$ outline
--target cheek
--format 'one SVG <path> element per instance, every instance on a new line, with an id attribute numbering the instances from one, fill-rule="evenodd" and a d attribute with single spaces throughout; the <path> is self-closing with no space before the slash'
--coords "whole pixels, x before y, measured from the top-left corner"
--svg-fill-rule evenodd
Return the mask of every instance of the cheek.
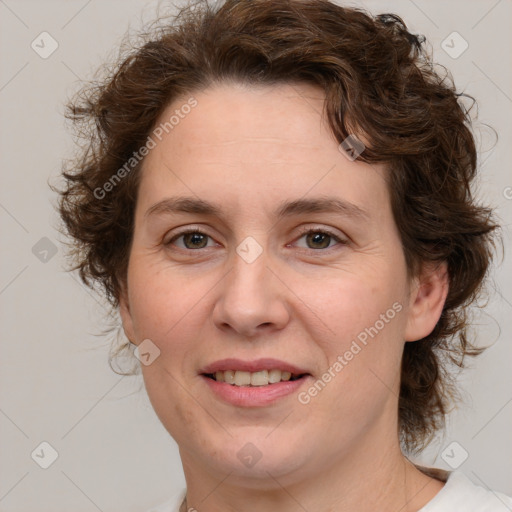
<path id="1" fill-rule="evenodd" d="M 294 290 L 310 310 L 309 317 L 325 330 L 327 336 L 317 338 L 318 342 L 342 349 L 352 340 L 359 338 L 364 342 L 365 336 L 384 337 L 401 332 L 405 325 L 405 287 L 399 276 L 395 278 L 383 269 L 380 276 L 388 276 L 384 279 L 376 274 L 367 272 L 353 273 L 345 272 L 331 275 L 329 279 L 320 280 L 315 283 L 303 280 L 302 287 L 298 281 Z"/>
<path id="2" fill-rule="evenodd" d="M 197 431 L 200 426 L 197 418 L 201 416 L 196 409 L 195 405 L 191 399 L 183 390 L 183 384 L 178 383 L 183 380 L 180 377 L 174 378 L 169 375 L 167 362 L 161 359 L 154 362 L 152 366 L 147 367 L 143 367 L 143 374 L 146 391 L 155 412 L 164 426 L 172 437 L 181 440 L 184 436 L 199 437 Z"/>
<path id="3" fill-rule="evenodd" d="M 135 260 L 130 269 L 129 276 L 130 302 L 135 331 L 139 338 L 150 338 L 156 343 L 163 340 L 166 335 L 170 335 L 174 329 L 178 327 L 182 320 L 192 313 L 196 304 L 207 289 L 202 281 L 184 279 L 182 273 L 158 264 L 151 264 L 140 257 L 139 261 Z"/>
<path id="4" fill-rule="evenodd" d="M 324 373 L 321 380 L 330 380 L 326 386 L 335 394 L 340 396 L 333 401 L 354 411 L 358 404 L 373 403 L 389 391 L 388 387 L 394 389 L 398 384 L 396 379 L 399 374 L 404 341 L 404 333 L 406 322 L 406 309 L 403 283 L 398 279 L 378 280 L 376 275 L 370 279 L 352 274 L 334 281 L 325 282 L 321 292 L 308 293 L 306 300 L 312 311 L 317 312 L 321 322 L 315 321 L 319 328 L 312 336 L 324 355 Z"/>

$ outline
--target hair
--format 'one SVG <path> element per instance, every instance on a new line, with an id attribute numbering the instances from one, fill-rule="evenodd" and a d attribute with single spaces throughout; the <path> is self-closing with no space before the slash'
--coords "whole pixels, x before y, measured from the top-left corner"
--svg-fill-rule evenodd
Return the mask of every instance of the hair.
<path id="1" fill-rule="evenodd" d="M 469 308 L 481 295 L 495 245 L 496 227 L 492 210 L 477 203 L 471 187 L 477 172 L 477 153 L 471 129 L 470 111 L 475 102 L 472 97 L 457 92 L 449 71 L 438 72 L 421 36 L 410 34 L 401 18 L 393 14 L 371 15 L 360 9 L 342 7 L 326 0 L 229 0 L 210 6 L 205 0 L 184 8 L 170 20 L 163 17 L 140 34 L 141 42 L 121 51 L 117 61 L 108 68 L 108 74 L 84 88 L 68 106 L 67 114 L 85 141 L 80 153 L 63 165 L 64 188 L 59 191 L 59 213 L 72 246 L 70 261 L 88 287 L 98 283 L 113 312 L 117 307 L 126 282 L 141 164 L 137 162 L 111 188 L 105 186 L 146 142 L 164 109 L 174 100 L 223 82 L 256 85 L 306 83 L 316 85 L 325 92 L 325 111 L 331 131 L 339 143 L 354 134 L 365 141 L 365 149 L 357 160 L 385 164 L 388 171 L 388 185 L 394 218 L 399 231 L 409 276 L 417 275 L 425 264 L 447 263 L 449 289 L 443 311 L 433 331 L 421 341 L 405 344 L 402 362 L 398 418 L 400 443 L 408 453 L 419 452 L 444 425 L 449 406 L 458 394 L 449 370 L 451 363 L 464 368 L 464 357 L 482 352 L 469 339 Z M 471 108 L 464 107 L 462 96 L 472 99 Z"/>

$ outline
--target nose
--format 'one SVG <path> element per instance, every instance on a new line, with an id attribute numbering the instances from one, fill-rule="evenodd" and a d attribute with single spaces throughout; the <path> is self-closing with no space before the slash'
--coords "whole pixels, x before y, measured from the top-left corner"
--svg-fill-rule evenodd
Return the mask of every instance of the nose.
<path id="1" fill-rule="evenodd" d="M 247 261 L 236 252 L 233 257 L 232 267 L 223 280 L 219 284 L 219 295 L 213 311 L 213 323 L 221 330 L 234 332 L 246 338 L 254 338 L 260 335 L 283 329 L 289 321 L 290 315 L 288 307 L 289 290 L 279 278 L 279 273 L 276 264 L 272 270 L 272 263 L 267 251 L 263 251 L 252 263 Z"/>

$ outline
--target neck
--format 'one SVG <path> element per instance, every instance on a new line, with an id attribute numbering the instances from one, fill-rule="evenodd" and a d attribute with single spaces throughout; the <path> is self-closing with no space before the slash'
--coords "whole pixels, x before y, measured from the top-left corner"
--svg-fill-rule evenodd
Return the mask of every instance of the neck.
<path id="1" fill-rule="evenodd" d="M 256 512 L 276 508 L 283 512 L 295 512 L 299 509 L 310 510 L 317 512 L 373 512 L 377 509 L 382 512 L 417 512 L 439 492 L 443 483 L 422 473 L 402 455 L 398 441 L 384 450 L 378 444 L 351 451 L 342 461 L 327 467 L 317 468 L 308 475 L 291 475 L 276 480 L 268 470 L 268 483 L 254 487 L 253 483 L 232 473 L 222 474 L 198 463 L 191 463 L 193 459 L 182 452 L 182 459 L 187 485 L 187 499 L 179 512 L 192 510 L 214 512 L 229 512 L 234 511 Z"/>

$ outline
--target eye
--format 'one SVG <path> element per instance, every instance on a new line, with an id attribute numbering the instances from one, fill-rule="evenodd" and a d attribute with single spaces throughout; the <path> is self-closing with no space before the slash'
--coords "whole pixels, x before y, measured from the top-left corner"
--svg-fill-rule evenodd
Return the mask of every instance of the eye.
<path id="1" fill-rule="evenodd" d="M 329 249 L 333 247 L 332 242 L 336 242 L 340 245 L 347 245 L 348 241 L 341 238 L 329 230 L 316 228 L 305 228 L 302 233 L 299 239 L 305 238 L 307 244 L 306 249 L 316 250 Z M 169 246 L 173 245 L 184 250 L 191 250 L 204 249 L 208 247 L 208 239 L 214 240 L 208 235 L 196 228 L 190 228 L 176 234 L 163 245 Z M 182 245 L 174 243 L 181 238 L 182 240 Z M 211 248 L 214 244 L 209 246 Z"/>
<path id="2" fill-rule="evenodd" d="M 305 237 L 307 247 L 305 248 L 314 250 L 323 249 L 329 249 L 332 247 L 331 242 L 335 241 L 342 245 L 347 245 L 347 241 L 342 239 L 338 236 L 330 231 L 325 229 L 313 228 L 305 228 L 299 240 Z"/>
<path id="3" fill-rule="evenodd" d="M 203 249 L 207 247 L 207 241 L 210 236 L 202 232 L 197 229 L 188 229 L 177 234 L 167 241 L 164 245 L 176 245 L 174 242 L 182 237 L 184 246 L 177 245 L 178 248 L 188 250 Z"/>

